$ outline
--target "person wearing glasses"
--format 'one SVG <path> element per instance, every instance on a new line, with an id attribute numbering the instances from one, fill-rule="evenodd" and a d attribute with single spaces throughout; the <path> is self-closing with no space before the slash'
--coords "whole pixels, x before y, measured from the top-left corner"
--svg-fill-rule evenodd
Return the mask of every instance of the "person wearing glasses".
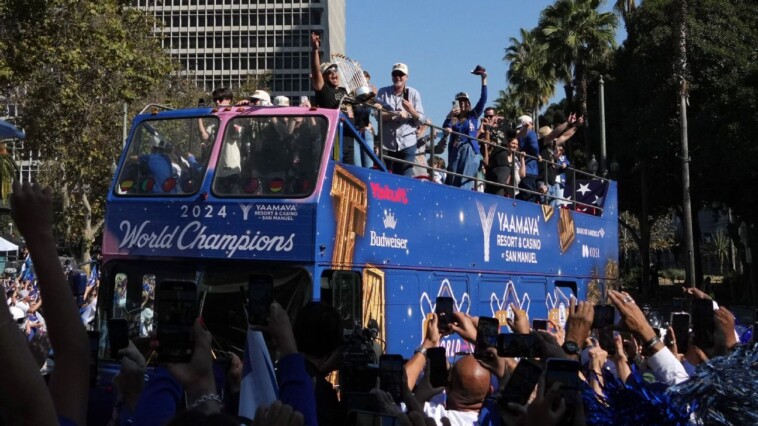
<path id="1" fill-rule="evenodd" d="M 442 126 L 446 133 L 450 135 L 450 140 L 448 148 L 448 169 L 451 173 L 446 176 L 448 185 L 474 190 L 475 186 L 475 177 L 479 169 L 480 159 L 480 149 L 479 144 L 475 139 L 479 130 L 479 118 L 482 114 L 487 100 L 487 72 L 478 68 L 475 74 L 481 76 L 481 94 L 476 106 L 472 109 L 468 95 L 463 91 L 456 94 L 452 109 L 446 118 Z"/>
<path id="2" fill-rule="evenodd" d="M 409 67 L 403 63 L 395 63 L 392 68 L 391 75 L 393 84 L 379 89 L 375 100 L 385 112 L 382 115 L 381 140 L 388 169 L 393 173 L 408 176 L 413 176 L 413 169 L 417 148 L 417 132 L 420 126 L 424 124 L 426 120 L 423 109 L 420 93 L 414 88 L 407 86 Z M 402 160 L 402 162 L 393 160 Z"/>

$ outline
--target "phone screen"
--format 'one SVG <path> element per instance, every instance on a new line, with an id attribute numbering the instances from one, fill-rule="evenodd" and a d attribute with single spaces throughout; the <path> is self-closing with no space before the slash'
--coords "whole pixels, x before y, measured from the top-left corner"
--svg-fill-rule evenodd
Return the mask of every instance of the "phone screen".
<path id="1" fill-rule="evenodd" d="M 480 317 L 478 322 L 476 343 L 475 347 L 474 356 L 480 358 L 488 358 L 489 356 L 487 349 L 491 347 L 497 348 L 499 329 L 499 320 L 488 317 Z"/>
<path id="2" fill-rule="evenodd" d="M 273 302 L 273 278 L 269 275 L 252 275 L 249 277 L 248 296 L 248 322 L 252 325 L 266 325 L 270 307 Z"/>
<path id="3" fill-rule="evenodd" d="M 599 329 L 597 333 L 598 337 L 598 342 L 601 348 L 606 351 L 610 355 L 615 355 L 616 351 L 616 347 L 614 339 L 614 331 L 609 328 L 606 327 Z"/>
<path id="4" fill-rule="evenodd" d="M 709 300 L 702 300 L 698 299 L 692 301 L 692 316 L 693 340 L 694 344 L 703 349 L 714 347 L 714 319 L 713 302 Z"/>
<path id="5" fill-rule="evenodd" d="M 508 333 L 506 334 L 499 334 L 497 342 L 497 348 L 498 356 L 503 357 L 520 357 L 531 358 L 540 357 L 536 348 L 535 336 L 531 334 L 524 334 Z"/>
<path id="6" fill-rule="evenodd" d="M 561 382 L 560 391 L 566 403 L 566 413 L 564 416 L 564 424 L 573 424 L 574 414 L 576 405 L 581 402 L 579 394 L 579 380 L 578 373 L 581 365 L 578 361 L 562 359 L 548 359 L 545 380 L 546 389 L 550 389 L 554 383 Z"/>
<path id="7" fill-rule="evenodd" d="M 438 329 L 443 332 L 448 331 L 448 327 L 452 320 L 454 301 L 452 297 L 437 297 L 436 302 L 435 308 L 435 312 L 438 317 Z"/>
<path id="8" fill-rule="evenodd" d="M 506 407 L 508 402 L 513 402 L 524 406 L 528 401 L 538 382 L 543 369 L 537 364 L 529 360 L 523 359 L 518 363 L 501 394 L 501 405 Z"/>
<path id="9" fill-rule="evenodd" d="M 389 393 L 397 404 L 402 400 L 402 376 L 404 361 L 402 355 L 395 355 L 385 354 L 380 357 L 379 367 L 380 389 Z"/>
<path id="10" fill-rule="evenodd" d="M 407 88 L 405 88 L 403 92 L 403 99 L 405 100 L 409 100 L 409 89 Z"/>
<path id="11" fill-rule="evenodd" d="M 614 324 L 615 310 L 614 306 L 608 305 L 594 305 L 594 314 L 592 328 L 595 329 L 600 329 Z"/>
<path id="12" fill-rule="evenodd" d="M 435 347 L 427 350 L 427 356 L 430 367 L 429 369 L 431 387 L 441 387 L 447 385 L 447 362 L 446 351 L 444 347 Z"/>
<path id="13" fill-rule="evenodd" d="M 129 342 L 128 329 L 128 323 L 126 318 L 116 318 L 108 320 L 108 333 L 110 349 L 111 359 L 120 359 L 119 351 L 128 347 Z"/>
<path id="14" fill-rule="evenodd" d="M 688 350 L 689 336 L 690 314 L 683 312 L 672 312 L 670 320 L 677 346 L 677 351 L 680 353 L 684 353 Z"/>
<path id="15" fill-rule="evenodd" d="M 182 281 L 162 281 L 159 286 L 156 299 L 157 331 L 157 336 L 159 344 L 159 361 L 164 362 L 188 362 L 191 358 L 194 346 L 194 322 L 197 316 L 197 290 L 194 282 Z"/>
<path id="16" fill-rule="evenodd" d="M 533 319 L 532 322 L 532 329 L 537 330 L 543 330 L 547 331 L 548 329 L 548 321 L 544 319 Z"/>

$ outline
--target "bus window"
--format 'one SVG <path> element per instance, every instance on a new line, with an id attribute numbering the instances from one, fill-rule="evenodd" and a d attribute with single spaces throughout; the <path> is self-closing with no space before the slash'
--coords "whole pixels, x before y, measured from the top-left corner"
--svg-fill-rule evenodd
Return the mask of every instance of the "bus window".
<path id="1" fill-rule="evenodd" d="M 139 337 L 148 337 L 152 331 L 153 327 L 156 279 L 154 274 L 144 274 L 142 282 L 142 287 L 141 308 L 139 326 Z"/>
<path id="2" fill-rule="evenodd" d="M 311 194 L 314 190 L 321 161 L 327 121 L 322 117 L 304 116 L 267 116 L 265 117 L 239 117 L 232 119 L 226 127 L 218 162 L 216 166 L 213 184 L 213 193 L 218 196 L 263 196 L 268 197 L 285 196 L 289 198 L 305 197 Z"/>
<path id="3" fill-rule="evenodd" d="M 127 154 L 114 190 L 117 195 L 187 195 L 197 193 L 206 170 L 211 144 L 203 139 L 209 128 L 213 134 L 220 121 L 214 117 L 171 119 L 146 121 L 140 124 L 134 131 Z M 199 131 L 202 125 L 206 133 Z"/>
<path id="4" fill-rule="evenodd" d="M 361 277 L 357 272 L 347 271 L 332 271 L 330 276 L 326 280 L 322 280 L 322 285 L 326 284 L 326 288 L 322 288 L 322 300 L 326 303 L 331 303 L 340 313 L 342 317 L 344 328 L 352 330 L 357 325 L 362 325 L 362 306 Z"/>
<path id="5" fill-rule="evenodd" d="M 563 281 L 555 280 L 555 286 L 561 288 L 563 292 L 567 297 L 571 297 L 573 295 L 574 298 L 578 298 L 577 283 L 573 281 Z"/>
<path id="6" fill-rule="evenodd" d="M 125 313 L 127 300 L 127 293 L 128 279 L 127 275 L 123 273 L 118 273 L 115 278 L 115 285 L 113 307 L 113 318 L 121 318 L 125 317 Z"/>

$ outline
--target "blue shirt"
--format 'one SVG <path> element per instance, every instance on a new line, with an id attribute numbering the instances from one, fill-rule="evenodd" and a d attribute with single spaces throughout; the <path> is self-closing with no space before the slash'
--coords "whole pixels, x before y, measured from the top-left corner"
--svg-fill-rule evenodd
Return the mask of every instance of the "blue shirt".
<path id="1" fill-rule="evenodd" d="M 468 114 L 464 120 L 460 120 L 453 123 L 451 118 L 447 118 L 443 124 L 443 128 L 450 128 L 455 132 L 468 135 L 470 137 L 465 137 L 461 136 L 457 145 L 451 143 L 449 147 L 449 159 L 456 158 L 458 147 L 466 143 L 470 143 L 476 155 L 480 154 L 480 148 L 479 144 L 475 139 L 477 135 L 479 127 L 479 118 L 482 114 L 488 97 L 487 85 L 481 85 L 481 92 L 479 100 L 472 110 Z M 455 135 L 451 135 L 451 140 L 455 139 Z"/>
<path id="2" fill-rule="evenodd" d="M 410 87 L 406 87 L 409 101 L 419 115 L 418 120 L 411 117 L 404 119 L 398 117 L 393 120 L 392 117 L 387 117 L 382 120 L 382 146 L 389 151 L 399 151 L 412 146 L 416 146 L 417 142 L 416 131 L 420 123 L 426 121 L 420 95 L 418 91 Z M 395 112 L 405 111 L 403 107 L 403 96 L 395 95 L 395 90 L 394 85 L 380 88 L 376 97 L 376 101 L 380 103 L 385 110 Z"/>
<path id="3" fill-rule="evenodd" d="M 527 131 L 525 136 L 518 138 L 519 142 L 519 150 L 529 155 L 525 158 L 526 172 L 527 175 L 537 175 L 539 174 L 537 158 L 539 155 L 539 148 L 537 134 L 531 129 Z"/>

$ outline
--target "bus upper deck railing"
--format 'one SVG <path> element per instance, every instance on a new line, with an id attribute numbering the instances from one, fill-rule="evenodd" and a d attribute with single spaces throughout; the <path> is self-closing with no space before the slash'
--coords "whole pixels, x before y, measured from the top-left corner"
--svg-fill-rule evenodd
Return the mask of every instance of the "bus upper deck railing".
<path id="1" fill-rule="evenodd" d="M 421 124 L 430 128 L 430 136 L 425 144 L 422 152 L 426 157 L 426 165 L 392 157 L 392 161 L 400 163 L 413 167 L 421 167 L 428 171 L 427 178 L 432 179 L 435 171 L 473 181 L 475 189 L 480 184 L 503 188 L 511 191 L 514 196 L 520 192 L 528 193 L 536 197 L 544 197 L 556 200 L 564 205 L 571 205 L 574 210 L 578 208 L 593 209 L 602 214 L 604 208 L 599 205 L 590 204 L 577 200 L 577 192 L 576 185 L 577 179 L 595 180 L 607 183 L 609 179 L 599 176 L 568 166 L 561 171 L 556 170 L 556 174 L 570 173 L 571 179 L 571 197 L 567 198 L 544 194 L 538 191 L 533 191 L 517 185 L 505 184 L 476 176 L 463 175 L 446 169 L 435 167 L 433 159 L 437 152 L 444 152 L 445 146 L 453 136 L 466 139 L 492 149 L 496 148 L 508 151 L 509 155 L 514 156 L 513 162 L 518 161 L 520 156 L 537 161 L 545 175 L 549 175 L 548 168 L 552 166 L 558 168 L 560 164 L 540 157 L 513 150 L 504 145 L 486 140 L 472 137 L 468 135 L 443 128 L 429 121 Z M 380 160 L 385 161 L 385 154 L 387 150 L 383 148 L 381 143 L 383 127 L 382 121 L 382 114 L 400 116 L 398 112 L 388 111 L 371 104 L 364 104 L 373 110 L 378 127 L 378 141 L 374 144 L 379 147 L 378 154 Z M 511 171 L 514 182 L 517 173 L 516 168 L 512 167 Z M 439 131 L 443 136 L 437 140 L 436 135 Z M 507 139 L 502 142 L 507 145 Z"/>

